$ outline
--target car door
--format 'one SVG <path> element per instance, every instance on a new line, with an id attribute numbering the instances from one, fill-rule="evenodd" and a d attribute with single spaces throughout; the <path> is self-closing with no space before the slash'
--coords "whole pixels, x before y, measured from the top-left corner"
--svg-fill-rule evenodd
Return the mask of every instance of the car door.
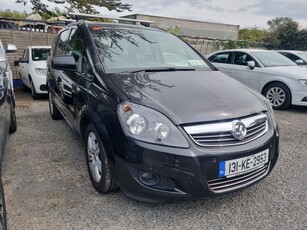
<path id="1" fill-rule="evenodd" d="M 55 56 L 72 56 L 74 57 L 78 67 L 78 71 L 72 71 L 52 70 L 53 72 L 54 81 L 56 82 L 56 96 L 60 102 L 61 110 L 65 113 L 65 117 L 68 122 L 73 128 L 78 129 L 77 120 L 76 106 L 75 99 L 76 101 L 75 94 L 77 90 L 77 86 L 81 76 L 80 76 L 82 57 L 82 53 L 84 49 L 84 46 L 82 34 L 76 27 L 72 27 L 69 31 L 63 31 L 58 40 L 57 45 L 55 49 Z"/>
<path id="2" fill-rule="evenodd" d="M 257 61 L 249 54 L 245 52 L 233 52 L 232 58 L 229 70 L 225 73 L 228 75 L 232 77 L 242 83 L 251 88 L 259 91 L 260 83 L 260 79 L 262 71 L 262 69 L 259 65 Z M 248 64 L 249 61 L 254 61 L 255 63 L 255 67 L 251 68 Z"/>
<path id="3" fill-rule="evenodd" d="M 208 58 L 209 61 L 217 68 L 221 71 L 226 74 L 229 72 L 231 72 L 231 67 L 230 65 L 232 57 L 233 52 L 226 51 L 224 52 L 220 52 L 213 55 Z"/>
<path id="4" fill-rule="evenodd" d="M 23 82 L 24 83 L 28 86 L 30 86 L 29 76 L 28 72 L 29 64 L 29 48 L 25 49 L 23 56 L 24 59 L 28 61 L 27 62 L 21 63 L 19 63 L 19 73 L 21 78 Z"/>

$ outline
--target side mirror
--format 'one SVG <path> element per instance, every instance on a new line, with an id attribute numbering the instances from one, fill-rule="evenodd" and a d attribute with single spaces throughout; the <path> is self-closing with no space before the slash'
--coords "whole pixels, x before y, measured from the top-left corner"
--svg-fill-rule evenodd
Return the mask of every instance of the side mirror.
<path id="1" fill-rule="evenodd" d="M 294 62 L 298 65 L 304 65 L 304 61 L 300 59 L 299 59 Z"/>
<path id="2" fill-rule="evenodd" d="M 17 47 L 13 44 L 7 44 L 7 47 L 6 52 L 9 53 L 13 53 L 17 51 Z"/>
<path id="3" fill-rule="evenodd" d="M 255 62 L 256 61 L 248 61 L 247 64 L 251 69 L 254 69 L 256 65 Z"/>
<path id="4" fill-rule="evenodd" d="M 51 62 L 51 66 L 52 68 L 57 70 L 76 71 L 77 69 L 75 58 L 72 56 L 59 56 L 57 57 L 53 57 L 52 61 Z"/>
<path id="5" fill-rule="evenodd" d="M 19 58 L 18 62 L 21 63 L 28 63 L 28 60 L 26 58 L 22 57 L 20 58 Z"/>

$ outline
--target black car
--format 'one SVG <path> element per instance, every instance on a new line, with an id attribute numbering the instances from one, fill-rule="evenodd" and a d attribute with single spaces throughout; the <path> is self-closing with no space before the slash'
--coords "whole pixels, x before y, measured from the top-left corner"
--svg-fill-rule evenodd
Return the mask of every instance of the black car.
<path id="1" fill-rule="evenodd" d="M 179 38 L 164 31 L 140 26 L 79 21 L 69 25 L 59 33 L 47 62 L 47 84 L 49 95 L 50 114 L 53 119 L 64 117 L 71 127 L 81 135 L 85 142 L 88 170 L 93 187 L 100 193 L 106 193 L 120 187 L 121 191 L 130 197 L 148 202 L 195 198 L 226 193 L 244 188 L 262 179 L 269 174 L 277 161 L 279 150 L 279 137 L 277 125 L 271 106 L 265 98 L 217 70 L 201 55 Z"/>

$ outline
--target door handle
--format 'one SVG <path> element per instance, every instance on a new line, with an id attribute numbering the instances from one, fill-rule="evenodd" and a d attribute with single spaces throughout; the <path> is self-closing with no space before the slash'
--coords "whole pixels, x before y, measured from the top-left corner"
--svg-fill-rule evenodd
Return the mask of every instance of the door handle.
<path id="1" fill-rule="evenodd" d="M 230 73 L 234 72 L 232 71 L 234 70 L 228 70 L 225 72 Z"/>

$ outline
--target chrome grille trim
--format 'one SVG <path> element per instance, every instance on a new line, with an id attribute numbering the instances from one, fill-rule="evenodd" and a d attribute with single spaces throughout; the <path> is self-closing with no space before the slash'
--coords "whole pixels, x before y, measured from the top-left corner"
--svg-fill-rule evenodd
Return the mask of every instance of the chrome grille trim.
<path id="1" fill-rule="evenodd" d="M 195 143 L 198 145 L 206 147 L 214 147 L 233 146 L 245 144 L 254 140 L 265 134 L 268 130 L 268 119 L 267 114 L 264 113 L 246 118 L 239 120 L 246 126 L 247 130 L 247 134 L 244 140 L 238 140 L 231 134 L 233 127 L 233 121 L 205 124 L 200 125 L 184 126 L 184 129 Z"/>
<path id="2" fill-rule="evenodd" d="M 261 179 L 267 175 L 269 171 L 270 166 L 270 162 L 257 169 L 234 177 L 225 178 L 221 178 L 209 180 L 207 182 L 211 190 L 215 193 L 222 193 L 232 191 L 251 184 Z"/>

